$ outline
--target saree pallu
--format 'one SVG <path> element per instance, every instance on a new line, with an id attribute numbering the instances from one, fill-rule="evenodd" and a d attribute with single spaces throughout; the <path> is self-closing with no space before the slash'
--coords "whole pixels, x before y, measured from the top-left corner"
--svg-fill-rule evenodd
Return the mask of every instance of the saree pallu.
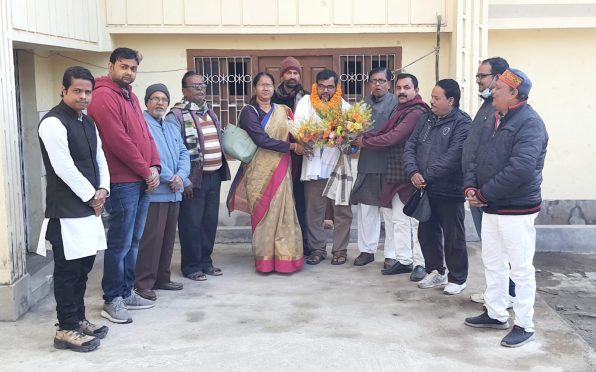
<path id="1" fill-rule="evenodd" d="M 304 263 L 303 254 L 302 235 L 295 208 L 293 197 L 290 154 L 277 152 L 258 147 L 251 163 L 241 166 L 233 182 L 228 199 L 228 211 L 238 210 L 251 214 L 252 240 L 252 248 L 256 270 L 260 272 L 274 272 L 290 273 L 301 269 Z M 274 105 L 271 112 L 264 118 L 261 125 L 271 138 L 285 141 L 288 137 L 288 111 L 285 106 Z"/>

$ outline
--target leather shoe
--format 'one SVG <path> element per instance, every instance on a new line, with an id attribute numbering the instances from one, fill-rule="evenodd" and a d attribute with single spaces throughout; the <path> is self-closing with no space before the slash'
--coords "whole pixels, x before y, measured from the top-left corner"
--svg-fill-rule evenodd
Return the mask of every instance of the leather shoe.
<path id="1" fill-rule="evenodd" d="M 417 265 L 413 270 L 410 276 L 410 280 L 416 282 L 418 282 L 422 280 L 426 275 L 426 270 L 423 266 L 419 265 Z"/>
<path id="2" fill-rule="evenodd" d="M 171 282 L 161 283 L 156 283 L 153 288 L 153 289 L 166 290 L 182 290 L 183 288 L 183 284 L 181 283 L 175 282 L 169 281 Z"/>
<path id="3" fill-rule="evenodd" d="M 397 259 L 385 258 L 384 265 L 384 269 L 387 269 L 394 265 L 399 261 L 395 260 Z"/>
<path id="4" fill-rule="evenodd" d="M 359 256 L 355 259 L 353 264 L 356 266 L 363 266 L 374 261 L 374 254 L 365 252 L 361 252 Z"/>
<path id="5" fill-rule="evenodd" d="M 149 289 L 135 289 L 135 291 L 139 296 L 143 298 L 151 301 L 155 301 L 157 298 L 156 294 L 153 290 Z"/>
<path id="6" fill-rule="evenodd" d="M 399 262 L 397 262 L 389 268 L 381 270 L 382 274 L 385 275 L 392 275 L 412 272 L 412 264 L 408 265 L 404 265 Z"/>

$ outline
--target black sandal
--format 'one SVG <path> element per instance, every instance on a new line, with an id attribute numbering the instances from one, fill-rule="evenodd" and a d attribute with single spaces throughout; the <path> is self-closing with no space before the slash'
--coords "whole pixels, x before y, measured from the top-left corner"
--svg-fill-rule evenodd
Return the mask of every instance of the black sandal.
<path id="1" fill-rule="evenodd" d="M 325 259 L 325 258 L 326 257 L 321 254 L 317 253 L 313 253 L 306 258 L 306 263 L 311 265 L 315 265 L 318 264 Z"/>

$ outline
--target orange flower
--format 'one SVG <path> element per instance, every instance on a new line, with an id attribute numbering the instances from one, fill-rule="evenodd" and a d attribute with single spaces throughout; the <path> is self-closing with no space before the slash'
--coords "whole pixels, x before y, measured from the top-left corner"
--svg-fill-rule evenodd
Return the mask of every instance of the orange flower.
<path id="1" fill-rule="evenodd" d="M 320 98 L 317 89 L 317 83 L 312 84 L 310 99 L 313 107 L 319 116 L 324 116 L 325 113 L 332 110 L 335 111 L 341 111 L 342 96 L 343 92 L 340 83 L 337 84 L 336 90 L 334 94 L 330 100 L 324 103 Z"/>

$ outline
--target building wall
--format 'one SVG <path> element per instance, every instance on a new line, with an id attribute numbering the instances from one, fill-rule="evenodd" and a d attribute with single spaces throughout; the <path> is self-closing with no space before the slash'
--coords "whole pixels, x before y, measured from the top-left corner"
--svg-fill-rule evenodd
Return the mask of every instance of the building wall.
<path id="1" fill-rule="evenodd" d="M 12 36 L 14 41 L 18 43 L 32 43 L 42 45 L 87 50 L 101 50 L 110 47 L 109 36 L 105 31 L 105 0 L 5 0 L 12 3 L 11 17 L 12 21 Z"/>
<path id="2" fill-rule="evenodd" d="M 423 1 L 409 0 L 268 0 L 106 0 L 106 19 L 109 32 L 116 33 L 186 33 L 219 34 L 223 33 L 298 34 L 317 34 L 323 32 L 347 33 L 366 32 L 372 33 L 387 32 L 423 32 L 434 31 L 437 20 L 437 15 L 441 15 L 445 27 L 451 27 L 450 17 L 457 1 L 451 0 L 427 0 Z"/>
<path id="3" fill-rule="evenodd" d="M 534 83 L 528 101 L 544 119 L 550 138 L 544 174 L 543 198 L 550 200 L 596 200 L 596 190 L 594 186 L 594 159 L 596 159 L 596 146 L 592 143 L 596 135 L 596 107 L 593 90 L 596 85 L 596 75 L 591 72 L 596 63 L 596 52 L 590 47 L 596 39 L 596 29 L 586 29 L 510 30 L 489 31 L 489 56 L 501 56 L 507 59 L 510 65 L 525 71 Z"/>

